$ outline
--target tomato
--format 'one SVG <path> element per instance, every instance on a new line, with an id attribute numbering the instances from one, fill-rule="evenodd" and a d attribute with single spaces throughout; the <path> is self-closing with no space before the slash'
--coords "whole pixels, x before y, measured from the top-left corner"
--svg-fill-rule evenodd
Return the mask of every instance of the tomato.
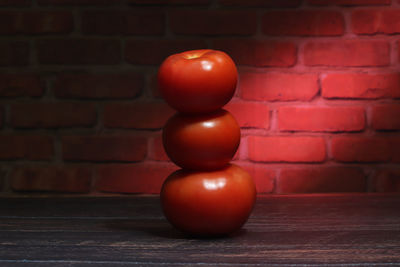
<path id="1" fill-rule="evenodd" d="M 165 59 L 159 68 L 158 77 L 158 83 L 161 94 L 168 104 L 178 111 L 185 113 L 204 113 L 217 110 L 227 103 L 232 97 L 236 88 L 238 74 L 235 64 L 231 58 L 225 53 L 221 51 L 211 50 L 194 50 L 172 55 Z"/>
<path id="2" fill-rule="evenodd" d="M 186 115 L 179 112 L 169 119 L 163 129 L 163 142 L 164 148 L 167 154 L 174 163 L 182 168 L 197 170 L 211 170 L 224 167 L 231 160 L 238 148 L 240 141 L 240 127 L 232 115 L 227 110 L 219 110 L 212 113 L 197 115 Z"/>
<path id="3" fill-rule="evenodd" d="M 254 183 L 250 175 L 244 170 L 238 166 L 233 164 L 229 164 L 225 168 L 214 171 L 197 171 L 179 170 L 171 174 L 165 181 L 162 187 L 160 196 L 163 212 L 170 223 L 178 229 L 189 234 L 208 236 L 213 235 L 223 235 L 231 233 L 241 228 L 248 218 L 253 208 L 256 198 L 256 191 Z"/>

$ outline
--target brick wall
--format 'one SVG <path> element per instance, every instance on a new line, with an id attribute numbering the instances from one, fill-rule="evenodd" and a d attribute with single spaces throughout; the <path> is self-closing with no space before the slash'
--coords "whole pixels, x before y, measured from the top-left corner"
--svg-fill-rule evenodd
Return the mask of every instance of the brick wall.
<path id="1" fill-rule="evenodd" d="M 400 191 L 400 55 L 400 0 L 8 0 L 0 0 L 0 190 L 5 194 L 38 191 L 91 193 L 107 192 L 140 193 L 158 193 L 162 182 L 176 167 L 168 161 L 162 147 L 161 128 L 173 111 L 161 100 L 155 81 L 158 66 L 165 57 L 179 51 L 201 48 L 223 49 L 232 56 L 239 68 L 240 79 L 235 97 L 226 108 L 234 114 L 242 127 L 241 145 L 234 161 L 252 173 L 260 193 L 347 192 L 379 192 Z"/>

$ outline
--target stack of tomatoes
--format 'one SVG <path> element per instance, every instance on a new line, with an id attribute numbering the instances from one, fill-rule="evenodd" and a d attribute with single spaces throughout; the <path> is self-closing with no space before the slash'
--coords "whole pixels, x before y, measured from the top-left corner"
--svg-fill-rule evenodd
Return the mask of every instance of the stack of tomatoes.
<path id="1" fill-rule="evenodd" d="M 248 218 L 254 205 L 256 197 L 255 185 L 250 175 L 240 167 L 229 163 L 238 149 L 240 141 L 240 128 L 234 117 L 228 111 L 221 109 L 232 97 L 236 87 L 238 75 L 236 67 L 232 59 L 225 52 L 212 50 L 193 50 L 169 56 L 160 67 L 158 75 L 159 88 L 166 102 L 178 112 L 168 120 L 163 130 L 163 143 L 166 153 L 175 164 L 182 168 L 169 176 L 165 181 L 161 190 L 161 201 L 164 214 L 170 223 L 183 232 L 195 235 L 223 235 L 231 233 L 241 228 Z"/>

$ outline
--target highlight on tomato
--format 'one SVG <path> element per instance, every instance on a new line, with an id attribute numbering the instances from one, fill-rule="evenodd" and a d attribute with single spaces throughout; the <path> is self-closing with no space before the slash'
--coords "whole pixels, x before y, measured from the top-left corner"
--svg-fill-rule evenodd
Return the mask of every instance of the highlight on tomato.
<path id="1" fill-rule="evenodd" d="M 238 76 L 237 69 L 232 59 L 225 53 L 221 51 L 206 49 L 201 50 L 192 50 L 172 55 L 165 59 L 161 65 L 158 72 L 158 83 L 159 89 L 163 97 L 169 105 L 178 111 L 184 113 L 205 113 L 214 111 L 221 108 L 233 97 L 237 82 Z"/>

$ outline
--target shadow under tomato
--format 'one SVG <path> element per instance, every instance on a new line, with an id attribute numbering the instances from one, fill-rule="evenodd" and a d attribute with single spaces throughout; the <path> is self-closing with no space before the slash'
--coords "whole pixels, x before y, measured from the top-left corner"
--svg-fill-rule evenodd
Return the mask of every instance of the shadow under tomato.
<path id="1" fill-rule="evenodd" d="M 192 234 L 184 233 L 178 230 L 172 226 L 166 221 L 158 219 L 135 220 L 131 219 L 115 219 L 117 220 L 112 220 L 105 223 L 105 227 L 114 231 L 119 232 L 129 232 L 135 237 L 154 237 L 172 239 L 187 239 L 210 240 L 216 240 L 236 238 L 244 235 L 247 231 L 243 228 L 233 233 L 226 235 L 196 235 Z"/>
<path id="2" fill-rule="evenodd" d="M 116 219 L 106 222 L 105 223 L 105 227 L 113 231 L 120 232 L 124 232 L 131 233 L 135 237 L 143 237 L 148 236 L 168 238 L 175 239 L 180 239 L 185 238 L 184 234 L 175 229 L 166 222 L 159 219 L 146 219 L 142 220 L 126 219 Z"/>

